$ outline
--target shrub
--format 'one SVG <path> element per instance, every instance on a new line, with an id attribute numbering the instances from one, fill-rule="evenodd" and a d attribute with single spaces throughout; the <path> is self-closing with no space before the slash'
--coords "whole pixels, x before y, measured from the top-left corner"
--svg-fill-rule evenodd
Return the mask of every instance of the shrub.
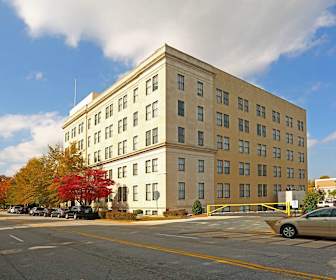
<path id="1" fill-rule="evenodd" d="M 192 208 L 192 213 L 196 215 L 202 214 L 202 205 L 200 201 L 198 200 L 196 200 L 193 205 Z"/>
<path id="2" fill-rule="evenodd" d="M 135 213 L 123 212 L 109 211 L 107 212 L 106 213 L 106 217 L 107 219 L 120 220 L 136 220 L 136 215 Z"/>
<path id="3" fill-rule="evenodd" d="M 98 215 L 100 218 L 105 219 L 106 217 L 106 213 L 109 211 L 104 210 L 100 210 L 98 213 Z"/>
<path id="4" fill-rule="evenodd" d="M 187 215 L 188 214 L 186 210 L 184 209 L 179 209 L 175 210 L 168 210 L 163 213 L 164 216 L 167 217 L 182 217 Z"/>
<path id="5" fill-rule="evenodd" d="M 139 209 L 135 210 L 132 212 L 137 215 L 142 214 L 143 214 L 143 210 Z"/>
<path id="6" fill-rule="evenodd" d="M 316 209 L 317 207 L 317 205 L 321 199 L 321 194 L 320 194 L 316 192 L 308 192 L 305 197 L 303 203 L 303 209 L 304 213 L 310 212 Z"/>

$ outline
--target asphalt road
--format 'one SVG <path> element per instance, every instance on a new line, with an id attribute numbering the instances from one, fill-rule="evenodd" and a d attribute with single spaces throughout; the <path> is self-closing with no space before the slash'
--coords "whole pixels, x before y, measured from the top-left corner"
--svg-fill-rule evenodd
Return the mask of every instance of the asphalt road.
<path id="1" fill-rule="evenodd" d="M 293 279 L 336 279 L 336 241 L 309 239 L 287 240 L 272 234 L 262 218 L 251 217 L 217 218 L 173 222 L 165 224 L 161 223 L 133 224 L 113 224 L 101 221 L 69 221 L 58 219 L 21 216 L 7 216 L 1 215 L 0 220 L 0 280 L 15 279 L 161 279 Z"/>

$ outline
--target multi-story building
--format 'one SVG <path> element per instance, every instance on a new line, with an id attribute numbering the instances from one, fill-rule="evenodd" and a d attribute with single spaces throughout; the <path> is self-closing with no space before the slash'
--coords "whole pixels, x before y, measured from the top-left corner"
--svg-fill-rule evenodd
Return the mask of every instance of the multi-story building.
<path id="1" fill-rule="evenodd" d="M 116 181 L 116 199 L 125 204 L 128 210 L 143 209 L 145 214 L 160 214 L 167 209 L 185 208 L 189 210 L 196 199 L 200 200 L 203 205 L 217 203 L 277 202 L 277 192 L 283 189 L 305 189 L 307 182 L 307 155 L 306 114 L 305 110 L 219 69 L 173 48 L 168 45 L 164 45 L 130 72 L 102 93 L 92 93 L 72 110 L 63 127 L 65 135 L 65 148 L 72 142 L 76 142 L 88 166 L 106 168 L 110 177 Z"/>

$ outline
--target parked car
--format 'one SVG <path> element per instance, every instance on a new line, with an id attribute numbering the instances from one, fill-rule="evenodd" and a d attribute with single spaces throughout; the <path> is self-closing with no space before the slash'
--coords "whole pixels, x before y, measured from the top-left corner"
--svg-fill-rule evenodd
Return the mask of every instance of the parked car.
<path id="1" fill-rule="evenodd" d="M 44 208 L 42 207 L 34 207 L 30 210 L 29 215 L 36 216 L 43 216 L 44 212 Z"/>
<path id="2" fill-rule="evenodd" d="M 14 206 L 13 206 L 10 211 L 10 213 L 15 214 L 20 214 L 23 208 L 22 206 L 18 205 Z"/>
<path id="3" fill-rule="evenodd" d="M 11 208 L 10 206 L 7 210 L 7 213 L 11 213 L 12 206 Z"/>
<path id="4" fill-rule="evenodd" d="M 74 206 L 69 209 L 70 210 L 65 211 L 65 218 L 67 219 L 71 218 L 76 219 L 94 219 L 98 218 L 98 214 L 92 211 L 94 210 L 89 206 Z"/>
<path id="5" fill-rule="evenodd" d="M 56 208 L 44 208 L 43 212 L 43 216 L 46 217 L 52 216 L 51 215 L 52 211 L 56 210 L 54 209 Z"/>
<path id="6" fill-rule="evenodd" d="M 69 210 L 69 209 L 56 208 L 50 213 L 50 217 L 54 217 L 63 218 L 65 217 L 65 212 Z"/>
<path id="7" fill-rule="evenodd" d="M 286 238 L 294 238 L 298 235 L 309 236 L 323 237 L 332 238 L 336 238 L 336 207 L 325 207 L 327 208 L 318 209 L 298 217 L 287 218 L 279 220 L 274 223 L 268 222 L 272 229 L 277 233 L 281 235 Z"/>

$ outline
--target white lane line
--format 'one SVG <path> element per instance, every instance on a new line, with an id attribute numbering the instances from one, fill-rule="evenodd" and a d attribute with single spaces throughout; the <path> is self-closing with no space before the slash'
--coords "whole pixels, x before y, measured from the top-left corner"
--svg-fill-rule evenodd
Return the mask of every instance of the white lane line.
<path id="1" fill-rule="evenodd" d="M 155 235 L 170 237 L 184 238 L 187 239 L 199 239 L 198 237 L 184 236 L 177 235 L 165 234 L 164 234 L 159 233 Z"/>
<path id="2" fill-rule="evenodd" d="M 47 249 L 52 249 L 58 247 L 56 246 L 51 246 L 45 245 L 47 246 L 36 246 L 28 248 L 28 250 L 32 250 Z"/>
<path id="3" fill-rule="evenodd" d="M 10 237 L 20 242 L 25 242 L 23 240 L 13 235 L 9 234 L 9 238 Z"/>

